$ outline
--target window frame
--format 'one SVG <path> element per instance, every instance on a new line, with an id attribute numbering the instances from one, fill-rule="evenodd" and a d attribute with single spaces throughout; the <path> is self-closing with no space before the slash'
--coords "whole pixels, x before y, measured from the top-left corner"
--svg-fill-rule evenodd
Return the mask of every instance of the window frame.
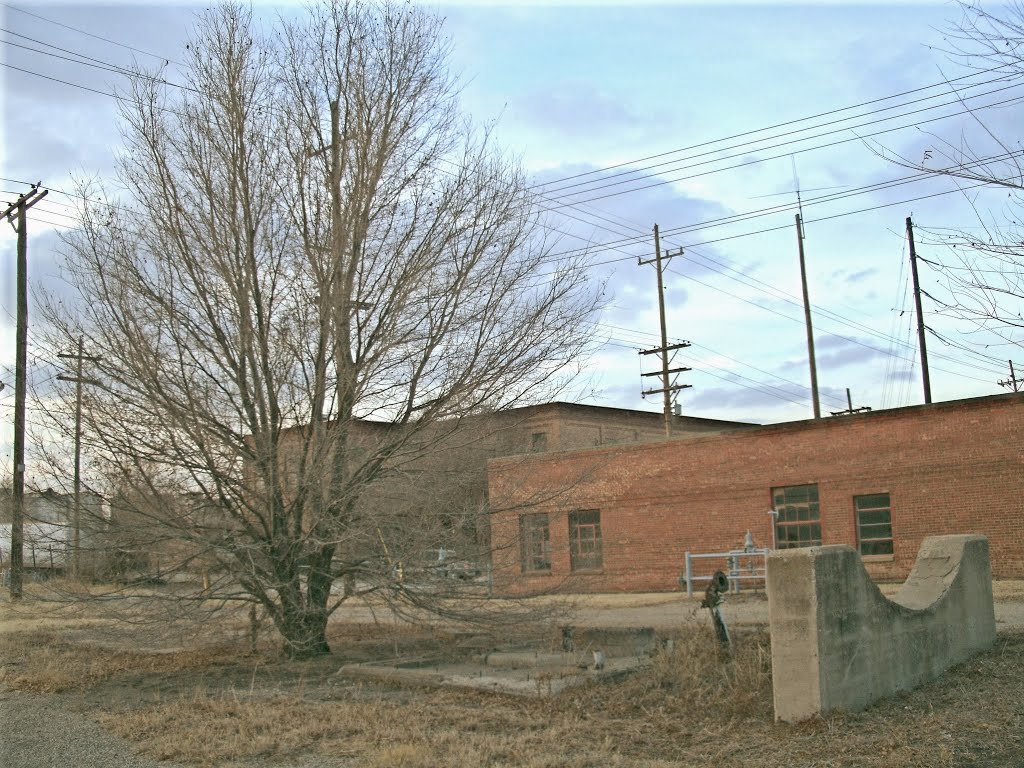
<path id="1" fill-rule="evenodd" d="M 525 513 L 519 515 L 520 553 L 520 562 L 521 572 L 525 574 L 545 574 L 551 572 L 552 560 L 552 551 L 550 533 L 550 517 L 548 513 Z"/>
<path id="2" fill-rule="evenodd" d="M 779 550 L 823 545 L 823 530 L 820 505 L 820 495 L 817 482 L 798 485 L 777 486 L 771 488 L 772 510 L 777 513 L 773 517 L 775 548 Z M 805 494 L 805 499 L 798 498 Z M 782 501 L 778 500 L 781 493 Z"/>
<path id="3" fill-rule="evenodd" d="M 886 491 L 867 494 L 860 494 L 853 496 L 854 521 L 857 539 L 857 549 L 862 558 L 870 560 L 890 560 L 894 558 L 895 542 L 892 521 L 892 500 L 891 493 Z M 883 511 L 887 514 L 888 522 L 862 522 L 861 513 L 878 513 Z M 888 528 L 888 536 L 865 538 L 862 531 L 863 527 L 876 528 Z M 884 496 L 886 501 L 885 506 L 860 506 L 860 501 Z M 889 552 L 864 552 L 864 544 L 876 545 L 881 544 L 888 544 Z"/>
<path id="4" fill-rule="evenodd" d="M 572 510 L 568 515 L 568 525 L 570 560 L 570 570 L 575 573 L 582 572 L 600 572 L 603 568 L 603 549 L 600 510 L 596 509 Z"/>

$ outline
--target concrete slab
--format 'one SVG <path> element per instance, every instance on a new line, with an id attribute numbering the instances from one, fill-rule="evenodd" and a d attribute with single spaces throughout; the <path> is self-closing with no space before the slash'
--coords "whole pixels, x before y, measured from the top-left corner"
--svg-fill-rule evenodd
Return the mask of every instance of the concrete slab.
<path id="1" fill-rule="evenodd" d="M 837 709 L 856 711 L 883 697 L 915 687 L 988 647 L 995 642 L 995 623 L 987 540 L 980 535 L 928 537 L 923 543 L 911 575 L 891 601 L 870 580 L 856 551 L 845 545 L 786 550 L 769 556 L 767 586 L 771 632 L 775 719 L 795 722 Z"/>
<path id="2" fill-rule="evenodd" d="M 408 661 L 396 660 L 381 662 L 345 665 L 339 669 L 337 674 L 344 677 L 367 679 L 396 684 L 435 687 L 460 687 L 533 697 L 544 697 L 558 694 L 568 688 L 593 682 L 604 682 L 620 679 L 638 669 L 646 660 L 634 657 L 607 659 L 603 670 L 573 666 L 490 666 L 477 660 L 458 663 L 439 660 L 435 663 L 421 660 L 412 665 Z"/>

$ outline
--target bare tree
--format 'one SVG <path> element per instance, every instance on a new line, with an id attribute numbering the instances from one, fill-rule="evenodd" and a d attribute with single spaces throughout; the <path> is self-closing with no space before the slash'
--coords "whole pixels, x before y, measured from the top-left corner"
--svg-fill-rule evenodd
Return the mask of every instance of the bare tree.
<path id="1" fill-rule="evenodd" d="M 875 143 L 870 147 L 886 160 L 917 173 L 948 178 L 958 187 L 976 214 L 977 226 L 966 230 L 937 227 L 925 230 L 934 245 L 942 246 L 946 256 L 926 261 L 941 275 L 943 289 L 933 289 L 929 294 L 943 312 L 965 322 L 967 334 L 985 346 L 1000 346 L 1011 354 L 1024 345 L 1024 152 L 1019 136 L 1005 135 L 991 127 L 991 121 L 969 104 L 960 80 L 950 82 L 950 88 L 959 101 L 973 128 L 971 140 L 964 134 L 954 141 L 934 133 L 927 134 L 933 141 L 921 158 L 909 157 Z M 1015 2 L 991 11 L 974 2 L 961 2 L 961 19 L 946 32 L 949 57 L 969 70 L 985 74 L 987 82 L 1012 83 L 1024 76 L 1024 5 Z M 1000 210 L 988 210 L 977 206 L 977 190 L 983 187 L 1005 190 L 1006 196 Z"/>
<path id="2" fill-rule="evenodd" d="M 57 342 L 83 334 L 98 362 L 85 420 L 93 461 L 107 466 L 126 522 L 140 541 L 160 538 L 180 543 L 163 568 L 201 565 L 214 575 L 196 587 L 195 599 L 255 601 L 264 608 L 293 656 L 325 654 L 327 618 L 348 597 L 376 592 L 399 604 L 451 611 L 431 592 L 406 587 L 398 567 L 454 531 L 451 504 L 424 504 L 424 472 L 483 438 L 488 413 L 549 397 L 572 378 L 586 349 L 600 293 L 587 287 L 581 262 L 553 258 L 522 171 L 460 114 L 441 20 L 414 6 L 336 1 L 314 6 L 303 19 L 261 31 L 246 9 L 226 4 L 201 17 L 188 51 L 188 76 L 183 88 L 169 88 L 158 73 L 138 73 L 123 108 L 124 144 L 118 181 L 129 195 L 114 201 L 96 187 L 84 189 L 83 227 L 66 238 L 66 271 L 81 298 L 79 317 L 72 323 L 56 301 L 46 310 Z"/>

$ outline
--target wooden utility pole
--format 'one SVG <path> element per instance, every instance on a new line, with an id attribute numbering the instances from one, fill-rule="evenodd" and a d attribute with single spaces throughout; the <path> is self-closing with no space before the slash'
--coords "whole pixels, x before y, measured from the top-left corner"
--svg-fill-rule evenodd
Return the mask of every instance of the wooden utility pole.
<path id="1" fill-rule="evenodd" d="M 49 193 L 37 183 L 29 192 L 23 194 L 0 215 L 12 223 L 17 232 L 17 256 L 16 279 L 17 283 L 15 411 L 14 420 L 14 459 L 10 579 L 10 595 L 12 601 L 20 601 L 22 597 L 23 577 L 23 542 L 25 459 L 25 421 L 27 378 L 27 338 L 28 316 L 27 277 L 27 210 Z M 16 217 L 16 226 L 12 221 Z"/>
<path id="2" fill-rule="evenodd" d="M 854 408 L 852 404 L 852 398 L 850 388 L 846 388 L 846 392 L 848 404 L 848 408 L 846 410 L 831 412 L 831 415 L 835 416 L 846 415 L 851 415 L 862 412 L 869 412 L 872 410 L 870 406 L 865 406 Z"/>
<path id="3" fill-rule="evenodd" d="M 997 382 L 1000 385 L 1012 389 L 1013 392 L 1021 392 L 1021 385 L 1024 385 L 1024 379 L 1017 378 L 1014 371 L 1013 361 L 1009 359 L 1009 367 L 1010 375 L 1009 379 Z"/>
<path id="4" fill-rule="evenodd" d="M 918 275 L 912 219 L 908 216 L 906 220 L 906 230 L 909 243 L 909 247 L 915 304 L 918 322 L 918 332 L 919 346 L 922 370 L 922 378 L 924 394 L 924 403 L 932 403 L 929 370 L 927 358 L 925 332 Z"/>
<path id="5" fill-rule="evenodd" d="M 76 360 L 75 376 L 57 375 L 58 380 L 75 382 L 76 386 L 75 446 L 74 473 L 73 545 L 72 556 L 72 575 L 76 577 L 80 574 L 81 491 L 81 459 L 82 383 L 98 384 L 95 379 L 85 379 L 82 375 L 82 360 L 99 361 L 99 357 L 85 355 L 83 350 L 84 340 L 80 335 L 77 346 L 77 353 L 73 354 L 59 353 L 57 357 Z"/>
<path id="6" fill-rule="evenodd" d="M 811 389 L 814 419 L 820 419 L 821 415 L 816 366 L 816 359 L 814 345 L 814 339 L 808 290 L 803 242 L 804 238 L 802 218 L 799 212 L 796 216 L 796 224 L 798 239 L 798 247 L 804 309 L 810 372 Z"/>
<path id="7" fill-rule="evenodd" d="M 676 253 L 663 255 L 660 245 L 659 225 L 654 224 L 655 258 L 646 261 L 638 260 L 639 265 L 656 264 L 661 343 L 660 347 L 641 351 L 640 355 L 661 354 L 661 371 L 641 374 L 643 376 L 661 376 L 662 385 L 660 389 L 642 390 L 643 395 L 663 393 L 664 423 L 666 437 L 670 436 L 673 412 L 671 393 L 686 388 L 692 385 L 672 385 L 670 378 L 671 374 L 691 370 L 686 367 L 670 368 L 669 352 L 690 346 L 690 341 L 671 345 L 668 344 L 664 294 L 663 260 L 682 253 L 681 247 Z"/>

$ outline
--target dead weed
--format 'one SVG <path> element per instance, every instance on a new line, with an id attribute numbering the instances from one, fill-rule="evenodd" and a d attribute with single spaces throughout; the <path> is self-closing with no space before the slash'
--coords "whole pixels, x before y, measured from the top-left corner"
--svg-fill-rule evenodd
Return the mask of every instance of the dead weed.
<path id="1" fill-rule="evenodd" d="M 64 641 L 55 631 L 33 631 L 6 635 L 0 639 L 0 655 L 4 660 L 0 668 L 0 686 L 11 690 L 41 693 L 55 693 L 86 690 L 105 680 L 126 675 L 141 675 L 203 669 L 228 662 L 238 656 L 237 649 L 227 645 L 168 653 L 131 652 Z"/>
<path id="2" fill-rule="evenodd" d="M 657 656 L 648 669 L 618 684 L 596 684 L 541 701 L 454 690 L 404 691 L 369 686 L 344 689 L 342 698 L 316 699 L 316 691 L 256 699 L 230 692 L 192 695 L 135 711 L 104 716 L 105 725 L 155 757 L 206 766 L 247 758 L 271 764 L 309 753 L 366 766 L 424 768 L 440 765 L 513 766 L 540 768 L 599 766 L 707 766 L 769 768 L 797 766 L 879 768 L 894 766 L 916 768 L 1024 765 L 1024 716 L 1017 693 L 1024 685 L 1024 633 L 1002 635 L 995 649 L 959 667 L 935 683 L 857 714 L 839 714 L 795 726 L 773 724 L 771 710 L 770 657 L 766 633 L 759 631 L 738 636 L 731 657 L 719 652 L 710 636 L 695 631 L 676 638 L 674 649 Z"/>

